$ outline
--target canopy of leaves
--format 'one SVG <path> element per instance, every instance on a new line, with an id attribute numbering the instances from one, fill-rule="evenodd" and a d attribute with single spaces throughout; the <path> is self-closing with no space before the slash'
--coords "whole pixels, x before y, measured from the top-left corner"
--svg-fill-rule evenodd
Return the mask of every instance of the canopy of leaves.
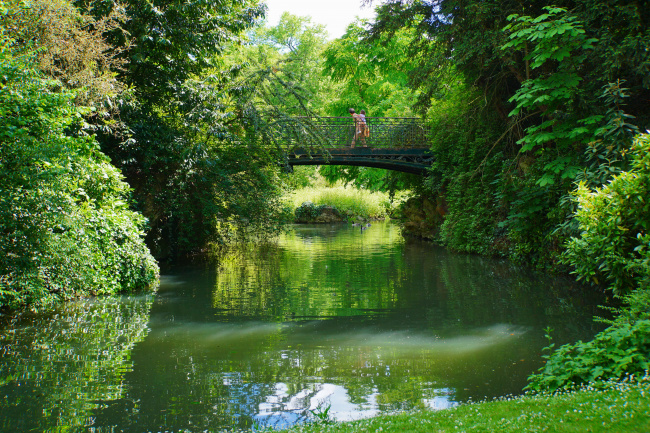
<path id="1" fill-rule="evenodd" d="M 339 116 L 348 116 L 348 107 L 354 107 L 357 111 L 364 109 L 368 116 L 383 117 L 408 117 L 412 115 L 411 104 L 417 93 L 408 87 L 407 71 L 412 69 L 414 65 L 408 55 L 408 46 L 413 36 L 410 30 L 401 30 L 391 38 L 382 37 L 372 43 L 363 40 L 363 21 L 349 24 L 347 31 L 341 38 L 331 42 L 324 52 L 324 66 L 323 75 L 343 84 L 335 99 L 329 101 L 329 114 Z"/>
<path id="2" fill-rule="evenodd" d="M 249 32 L 248 42 L 241 46 L 231 46 L 226 61 L 230 64 L 243 64 L 242 72 L 255 96 L 252 100 L 258 108 L 276 117 L 285 115 L 300 116 L 315 114 L 328 115 L 324 110 L 325 103 L 336 93 L 332 81 L 321 75 L 322 67 L 322 52 L 325 46 L 327 33 L 324 26 L 312 23 L 311 18 L 295 16 L 285 12 L 276 27 L 260 26 Z"/>
<path id="3" fill-rule="evenodd" d="M 212 65 L 216 55 L 221 54 L 225 45 L 237 39 L 239 34 L 250 27 L 254 21 L 262 16 L 264 8 L 249 0 L 236 0 L 220 1 L 200 0 L 189 2 L 178 0 L 158 0 L 151 2 L 136 0 L 117 1 L 113 0 L 78 0 L 74 3 L 83 11 L 98 18 L 110 16 L 114 11 L 123 9 L 128 19 L 120 28 L 106 35 L 109 43 L 116 47 L 125 49 L 122 56 L 128 61 L 119 75 L 122 82 L 134 88 L 139 99 L 148 104 L 159 104 L 164 107 L 166 102 L 176 97 L 180 85 L 191 76 L 199 74 Z"/>
<path id="4" fill-rule="evenodd" d="M 345 34 L 340 38 L 328 44 L 324 52 L 323 75 L 337 83 L 338 93 L 328 101 L 324 101 L 326 105 L 326 112 L 335 116 L 348 116 L 348 109 L 353 106 L 357 111 L 364 109 L 369 117 L 412 117 L 411 105 L 416 93 L 408 85 L 407 71 L 414 67 L 408 56 L 408 47 L 412 34 L 407 30 L 401 31 L 392 38 L 384 38 L 371 44 L 363 40 L 365 21 L 358 21 L 349 25 Z M 332 183 L 339 180 L 369 189 L 394 192 L 405 189 L 417 189 L 421 182 L 421 177 L 374 168 L 347 166 L 323 166 L 320 170 L 321 174 Z"/>
<path id="5" fill-rule="evenodd" d="M 103 34 L 119 29 L 126 19 L 123 9 L 117 9 L 108 15 L 96 20 L 89 16 L 81 14 L 69 0 L 25 0 L 5 2 L 9 7 L 6 14 L 0 15 L 0 23 L 3 27 L 6 35 L 12 38 L 13 51 L 25 54 L 35 53 L 38 68 L 48 76 L 59 81 L 60 86 L 66 89 L 75 89 L 75 101 L 77 105 L 94 106 L 103 117 L 115 111 L 111 100 L 124 91 L 124 85 L 116 79 L 116 72 L 125 65 L 125 60 L 117 57 L 125 48 L 116 48 L 103 39 Z"/>

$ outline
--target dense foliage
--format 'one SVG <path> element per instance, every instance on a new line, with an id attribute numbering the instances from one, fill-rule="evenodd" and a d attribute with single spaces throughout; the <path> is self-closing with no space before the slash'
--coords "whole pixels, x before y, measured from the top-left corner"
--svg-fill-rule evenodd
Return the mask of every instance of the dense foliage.
<path id="1" fill-rule="evenodd" d="M 279 172 L 281 155 L 273 144 L 274 119 L 305 114 L 345 116 L 348 106 L 366 110 L 369 116 L 409 116 L 415 113 L 425 114 L 432 129 L 431 144 L 437 158 L 427 180 L 358 167 L 320 169 L 330 182 L 339 180 L 372 190 L 413 189 L 423 196 L 422 202 L 436 203 L 435 238 L 456 250 L 503 256 L 540 266 L 567 266 L 587 281 L 610 285 L 620 294 L 647 280 L 643 271 L 647 266 L 646 207 L 634 208 L 617 230 L 601 222 L 598 229 L 583 229 L 589 218 L 610 212 L 608 204 L 596 200 L 587 207 L 588 191 L 609 185 L 599 196 L 608 196 L 614 188 L 644 195 L 631 154 L 633 138 L 650 125 L 650 68 L 648 10 L 635 1 L 595 2 L 583 0 L 563 0 L 550 7 L 546 1 L 387 0 L 379 3 L 377 21 L 352 23 L 343 37 L 327 43 L 325 31 L 307 18 L 285 14 L 276 27 L 260 26 L 264 6 L 253 0 L 233 0 L 221 2 L 162 0 L 144 5 L 137 1 L 33 0 L 26 2 L 3 2 L 3 31 L 11 37 L 11 56 L 35 54 L 33 68 L 58 81 L 47 84 L 47 93 L 75 117 L 71 103 L 94 107 L 83 112 L 85 123 L 66 120 L 58 132 L 62 137 L 93 143 L 82 131 L 96 133 L 100 147 L 133 188 L 133 204 L 150 221 L 147 241 L 157 257 L 171 258 L 200 250 L 210 243 L 224 244 L 243 235 L 272 233 L 287 217 L 280 186 L 309 182 L 306 176 L 293 181 Z M 111 167 L 96 149 L 89 152 L 110 171 Z M 121 198 L 129 193 L 115 186 Z M 577 181 L 584 187 L 573 194 Z"/>
<path id="2" fill-rule="evenodd" d="M 75 89 L 74 96 L 76 105 L 94 106 L 97 110 L 85 116 L 108 118 L 114 111 L 109 102 L 123 92 L 125 86 L 115 78 L 115 71 L 125 65 L 125 60 L 118 57 L 122 50 L 109 44 L 103 37 L 104 33 L 119 28 L 126 18 L 122 9 L 118 10 L 98 20 L 83 14 L 68 0 L 26 0 L 22 1 L 7 1 L 6 5 L 11 5 L 2 18 L 2 25 L 6 31 L 14 39 L 13 52 L 32 53 L 38 68 L 48 76 L 59 81 L 58 85 L 68 89 Z"/>
<path id="3" fill-rule="evenodd" d="M 143 241 L 144 217 L 129 210 L 129 190 L 118 170 L 110 165 L 93 138 L 79 133 L 81 114 L 72 102 L 73 94 L 51 90 L 57 84 L 42 78 L 28 56 L 14 56 L 11 39 L 5 39 L 0 50 L 0 74 L 2 78 L 0 98 L 0 225 L 2 232 L 0 239 L 0 306 L 18 306 L 28 304 L 45 304 L 55 299 L 63 299 L 90 294 L 101 294 L 144 289 L 156 283 L 158 268 Z"/>
<path id="4" fill-rule="evenodd" d="M 606 285 L 618 294 L 628 293 L 636 288 L 650 288 L 650 207 L 650 134 L 644 134 L 639 137 L 631 151 L 633 155 L 632 168 L 616 176 L 607 184 L 593 191 L 581 184 L 575 193 L 579 206 L 575 216 L 580 228 L 580 235 L 569 240 L 564 256 L 564 260 L 574 266 L 579 279 Z"/>
<path id="5" fill-rule="evenodd" d="M 460 251 L 499 255 L 543 267 L 566 268 L 585 281 L 607 289 L 619 296 L 629 294 L 622 314 L 592 341 L 563 346 L 548 356 L 546 366 L 530 380 L 532 390 L 552 390 L 648 370 L 648 287 L 649 283 L 648 234 L 650 211 L 648 204 L 648 134 L 640 134 L 650 126 L 650 49 L 650 10 L 645 2 L 564 0 L 550 4 L 545 1 L 386 0 L 379 7 L 378 19 L 365 35 L 370 44 L 408 29 L 415 29 L 408 51 L 416 66 L 409 72 L 409 83 L 419 96 L 415 109 L 426 115 L 432 127 L 432 148 L 437 158 L 426 181 L 432 202 L 444 204 L 445 216 L 434 236 L 442 243 Z"/>
<path id="6" fill-rule="evenodd" d="M 370 190 L 414 189 L 423 196 L 410 202 L 422 208 L 435 239 L 458 251 L 497 255 L 542 267 L 565 266 L 582 280 L 608 288 L 627 302 L 616 319 L 592 341 L 565 345 L 547 356 L 546 366 L 531 378 L 531 390 L 554 390 L 648 370 L 650 321 L 648 313 L 650 277 L 650 136 L 644 133 L 650 126 L 650 8 L 646 1 L 538 0 L 384 0 L 375 23 L 353 23 L 343 37 L 327 44 L 324 30 L 303 17 L 284 16 L 276 28 L 258 27 L 264 8 L 255 0 L 197 1 L 79 0 L 0 1 L 0 306 L 44 305 L 55 300 L 151 288 L 159 270 L 143 238 L 157 257 L 170 259 L 243 237 L 273 233 L 288 218 L 281 194 L 280 154 L 271 135 L 274 119 L 313 114 L 347 117 L 347 108 L 365 109 L 370 117 L 425 115 L 433 132 L 430 137 L 436 160 L 423 186 L 418 179 L 360 167 L 320 169 L 328 181 L 342 180 Z M 349 212 L 377 217 L 365 199 L 366 208 Z"/>
<path id="7" fill-rule="evenodd" d="M 243 32 L 251 28 L 262 13 L 262 8 L 252 1 L 200 2 L 187 3 L 175 0 L 161 1 L 144 5 L 140 1 L 115 2 L 111 1 L 89 2 L 79 0 L 74 3 L 87 14 L 101 20 L 123 8 L 127 19 L 121 27 L 105 33 L 106 40 L 121 50 L 119 57 L 125 60 L 124 66 L 116 70 L 118 79 L 133 90 L 118 102 L 120 123 L 104 129 L 98 136 L 102 149 L 122 171 L 133 189 L 137 207 L 150 221 L 147 243 L 158 258 L 172 258 L 201 250 L 211 242 L 223 244 L 243 234 L 272 232 L 284 218 L 284 210 L 279 201 L 277 154 L 262 131 L 265 126 L 255 81 L 250 79 L 245 69 L 225 57 L 225 50 L 240 43 Z"/>
<path id="8" fill-rule="evenodd" d="M 157 257 L 173 257 L 199 250 L 211 242 L 226 243 L 237 237 L 274 232 L 286 215 L 280 199 L 278 156 L 263 133 L 264 121 L 256 95 L 254 83 L 247 82 L 240 66 L 224 60 L 224 48 L 237 43 L 242 32 L 252 27 L 263 10 L 253 1 L 195 2 L 164 1 L 144 5 L 140 2 L 31 0 L 23 2 L 2 2 L 3 66 L 3 136 L 2 175 L 3 225 L 2 305 L 43 304 L 53 299 L 145 288 L 154 282 L 158 269 L 142 240 L 146 219 L 128 209 L 133 204 L 148 220 L 147 243 Z M 134 190 L 124 183 L 121 172 Z"/>
<path id="9" fill-rule="evenodd" d="M 561 1 L 551 8 L 546 1 L 521 2 L 444 0 L 440 1 L 411 1 L 389 0 L 378 6 L 378 18 L 365 35 L 369 44 L 414 29 L 407 52 L 415 66 L 409 71 L 409 85 L 419 93 L 416 109 L 426 114 L 433 129 L 432 144 L 437 160 L 427 181 L 431 195 L 444 198 L 449 208 L 437 239 L 456 250 L 500 255 L 540 266 L 558 266 L 565 239 L 577 234 L 577 223 L 572 217 L 575 207 L 570 194 L 577 180 L 592 188 L 607 182 L 615 175 L 629 168 L 629 152 L 634 135 L 649 127 L 650 111 L 644 101 L 650 96 L 648 41 L 648 9 L 632 1 L 603 2 Z"/>
<path id="10" fill-rule="evenodd" d="M 264 113 L 280 119 L 285 115 L 299 116 L 314 115 L 349 117 L 348 109 L 353 106 L 358 110 L 364 109 L 373 117 L 390 116 L 403 117 L 412 115 L 410 104 L 414 93 L 407 85 L 406 71 L 411 67 L 408 59 L 404 54 L 409 40 L 406 36 L 393 40 L 385 40 L 386 45 L 365 43 L 362 38 L 364 22 L 355 22 L 349 25 L 345 36 L 327 43 L 324 27 L 311 23 L 310 17 L 300 17 L 285 13 L 276 26 L 256 28 L 249 36 L 249 43 L 236 49 L 231 57 L 237 62 L 245 62 L 243 73 L 248 82 L 256 86 L 256 100 L 264 102 L 257 107 L 268 107 Z M 396 172 L 364 167 L 342 166 L 321 166 L 317 171 L 333 184 L 340 180 L 355 186 L 373 190 L 392 191 L 408 188 L 416 188 L 422 182 L 419 177 Z M 285 182 L 292 186 L 305 186 L 305 176 L 286 176 Z M 309 170 L 302 166 L 300 174 Z"/>

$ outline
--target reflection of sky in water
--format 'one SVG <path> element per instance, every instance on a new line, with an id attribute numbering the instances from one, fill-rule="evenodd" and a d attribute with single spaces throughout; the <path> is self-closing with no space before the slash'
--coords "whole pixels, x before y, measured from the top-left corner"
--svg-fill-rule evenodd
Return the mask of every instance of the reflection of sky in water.
<path id="1" fill-rule="evenodd" d="M 284 383 L 277 383 L 276 388 L 276 393 L 267 397 L 266 401 L 259 405 L 259 411 L 254 418 L 260 426 L 271 426 L 278 429 L 286 428 L 294 424 L 317 418 L 317 414 L 325 414 L 326 410 L 328 419 L 338 421 L 351 421 L 376 416 L 381 413 L 377 400 L 378 394 L 377 389 L 366 395 L 364 403 L 358 404 L 352 403 L 345 387 L 328 383 L 314 384 L 313 389 L 304 389 L 293 395 L 289 395 L 288 386 Z M 454 392 L 448 388 L 434 389 L 435 397 L 422 399 L 425 407 L 432 410 L 448 409 L 457 405 L 452 399 Z"/>
<path id="2" fill-rule="evenodd" d="M 268 396 L 266 402 L 259 404 L 259 413 L 254 417 L 261 424 L 281 428 L 290 420 L 295 423 L 317 418 L 317 414 L 325 414 L 326 410 L 329 420 L 344 421 L 350 421 L 375 416 L 380 412 L 376 400 L 377 392 L 365 396 L 365 403 L 357 404 L 351 402 L 345 387 L 328 383 L 314 383 L 312 389 L 303 389 L 293 395 L 289 395 L 287 385 L 279 382 L 276 386 L 276 395 Z"/>
<path id="3" fill-rule="evenodd" d="M 427 407 L 432 410 L 436 410 L 447 409 L 458 405 L 458 403 L 451 400 L 451 396 L 454 392 L 448 388 L 444 388 L 440 390 L 443 395 L 428 399 L 424 399 L 423 401 L 426 406 Z"/>
<path id="4" fill-rule="evenodd" d="M 380 401 L 382 393 L 386 392 L 385 383 L 381 390 L 375 385 L 362 394 L 356 391 L 355 402 L 351 399 L 345 377 L 332 377 L 329 372 L 332 365 L 341 366 L 351 375 L 369 378 L 380 376 L 390 381 L 392 367 L 404 367 L 416 374 L 421 374 L 422 362 L 434 367 L 462 371 L 464 363 L 457 364 L 460 359 L 503 347 L 502 351 L 507 351 L 510 343 L 526 334 L 522 328 L 504 324 L 474 329 L 465 335 L 445 338 L 413 331 L 404 331 L 387 333 L 373 332 L 367 329 L 328 334 L 321 331 L 316 338 L 313 325 L 306 330 L 292 323 L 281 326 L 285 333 L 284 346 L 300 346 L 302 353 L 310 352 L 313 356 L 300 358 L 292 349 L 277 350 L 277 354 L 268 354 L 271 363 L 276 356 L 279 362 L 283 361 L 299 375 L 302 368 L 310 368 L 311 375 L 307 377 L 296 377 L 294 383 L 276 382 L 271 393 L 258 406 L 253 418 L 258 425 L 283 428 L 293 424 L 315 419 L 326 411 L 330 420 L 347 421 L 375 416 L 390 407 L 395 407 L 395 402 L 382 405 Z M 441 387 L 437 381 L 425 381 L 417 384 L 419 395 L 420 407 L 435 410 L 450 408 L 457 404 L 456 389 L 452 387 Z M 265 327 L 251 324 L 248 331 L 240 330 L 233 335 L 251 335 L 257 332 L 264 333 Z M 223 374 L 223 385 L 230 386 L 241 381 L 240 374 L 235 375 L 235 381 L 231 381 L 232 374 Z M 408 379 L 403 371 L 396 371 L 394 380 L 402 382 Z M 342 384 L 323 382 L 326 378 L 341 380 Z M 289 391 L 297 383 L 306 383 L 306 387 Z M 414 401 L 404 403 L 397 409 L 413 407 Z M 214 335 L 223 335 L 222 331 L 216 331 Z M 307 333 L 313 342 L 308 342 Z M 200 329 L 199 335 L 206 331 Z"/>

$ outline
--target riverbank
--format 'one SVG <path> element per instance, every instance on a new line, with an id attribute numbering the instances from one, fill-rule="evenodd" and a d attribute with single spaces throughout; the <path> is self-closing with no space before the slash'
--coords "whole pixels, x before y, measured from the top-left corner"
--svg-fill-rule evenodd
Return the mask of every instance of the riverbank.
<path id="1" fill-rule="evenodd" d="M 435 411 L 410 412 L 343 423 L 315 423 L 288 428 L 287 433 L 320 433 L 324 432 L 339 433 L 378 432 L 386 433 L 425 432 L 491 432 L 510 433 L 533 432 L 609 432 L 626 433 L 650 431 L 650 415 L 647 410 L 650 405 L 650 378 L 646 373 L 645 377 L 617 382 L 606 382 L 600 390 L 588 386 L 577 391 L 561 393 L 554 395 L 527 395 L 515 398 L 505 398 L 488 402 L 464 404 L 452 409 Z"/>
<path id="2" fill-rule="evenodd" d="M 377 220 L 384 219 L 389 216 L 398 200 L 392 201 L 387 193 L 337 185 L 335 186 L 319 186 L 303 188 L 293 191 L 284 198 L 284 202 L 290 209 L 291 213 L 295 215 L 298 222 L 302 222 L 310 216 L 296 213 L 304 203 L 311 203 L 315 206 L 327 206 L 335 209 L 341 221 L 364 220 Z"/>

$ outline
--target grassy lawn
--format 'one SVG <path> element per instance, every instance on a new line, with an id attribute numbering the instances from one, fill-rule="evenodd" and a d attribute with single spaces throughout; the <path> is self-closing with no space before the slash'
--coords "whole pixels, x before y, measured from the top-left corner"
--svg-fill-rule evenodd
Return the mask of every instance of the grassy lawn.
<path id="1" fill-rule="evenodd" d="M 303 188 L 292 192 L 285 197 L 285 202 L 294 210 L 304 202 L 309 201 L 317 205 L 328 205 L 336 207 L 342 214 L 354 215 L 366 218 L 383 218 L 387 216 L 387 210 L 392 206 L 388 194 L 381 192 L 376 192 L 350 187 L 339 186 L 330 187 L 313 187 Z"/>
<path id="2" fill-rule="evenodd" d="M 650 432 L 650 377 L 647 376 L 639 380 L 607 383 L 602 391 L 588 387 L 578 391 L 552 395 L 528 396 L 462 405 L 452 409 L 433 412 L 429 411 L 382 416 L 370 419 L 346 423 L 318 423 L 296 426 L 286 433 L 355 432 L 494 432 L 502 433 L 539 432 L 609 432 L 624 433 L 628 432 L 643 433 Z"/>

